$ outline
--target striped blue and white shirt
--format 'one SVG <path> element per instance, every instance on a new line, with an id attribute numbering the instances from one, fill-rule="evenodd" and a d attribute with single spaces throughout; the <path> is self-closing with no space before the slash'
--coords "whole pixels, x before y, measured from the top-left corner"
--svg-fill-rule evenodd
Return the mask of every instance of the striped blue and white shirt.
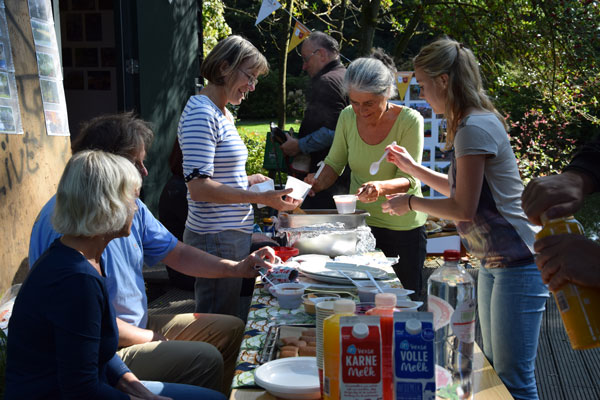
<path id="1" fill-rule="evenodd" d="M 180 118 L 178 129 L 178 138 L 183 154 L 183 168 L 185 177 L 197 169 L 200 175 L 207 175 L 213 180 L 223 184 L 244 190 L 248 190 L 248 180 L 245 168 L 248 152 L 233 123 L 233 118 L 227 109 L 227 116 L 207 97 L 202 94 L 189 99 Z M 197 234 L 216 233 L 227 230 L 236 230 L 251 233 L 253 224 L 253 209 L 250 203 L 222 204 L 193 201 L 188 190 L 188 204 L 189 208 L 186 227 Z"/>

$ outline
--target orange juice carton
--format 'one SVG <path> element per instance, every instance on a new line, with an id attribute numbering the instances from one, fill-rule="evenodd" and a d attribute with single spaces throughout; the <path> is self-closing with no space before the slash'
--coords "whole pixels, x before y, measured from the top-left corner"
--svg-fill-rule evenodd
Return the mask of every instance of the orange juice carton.
<path id="1" fill-rule="evenodd" d="M 399 312 L 394 314 L 394 342 L 393 346 L 394 364 L 394 390 L 396 399 L 413 399 L 434 400 L 436 391 L 435 372 L 434 341 L 435 333 L 433 327 L 433 314 L 428 312 Z"/>
<path id="2" fill-rule="evenodd" d="M 379 316 L 353 316 L 353 317 L 340 317 L 340 398 L 346 400 L 383 400 L 382 360 L 382 346 Z"/>

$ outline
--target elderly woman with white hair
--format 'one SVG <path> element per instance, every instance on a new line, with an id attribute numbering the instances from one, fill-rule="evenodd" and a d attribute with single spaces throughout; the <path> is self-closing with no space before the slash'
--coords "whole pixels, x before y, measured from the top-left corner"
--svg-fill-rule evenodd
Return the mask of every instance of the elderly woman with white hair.
<path id="1" fill-rule="evenodd" d="M 393 266 L 396 274 L 406 288 L 420 292 L 422 288 L 421 274 L 426 254 L 426 234 L 423 226 L 426 220 L 426 214 L 414 211 L 401 216 L 390 216 L 382 212 L 381 205 L 389 194 L 406 193 L 421 196 L 420 182 L 391 163 L 382 163 L 374 176 L 370 174 L 370 165 L 381 157 L 387 146 L 394 142 L 406 148 L 416 161 L 421 161 L 423 147 L 423 119 L 419 113 L 412 109 L 391 103 L 389 99 L 395 94 L 395 69 L 389 56 L 377 51 L 369 58 L 359 58 L 350 64 L 344 77 L 344 86 L 351 105 L 342 111 L 338 120 L 333 143 L 325 162 L 326 166 L 316 182 L 311 174 L 305 181 L 313 184 L 313 192 L 318 192 L 332 185 L 348 164 L 351 170 L 350 192 L 358 193 L 358 208 L 368 211 L 370 215 L 365 219 L 376 239 L 376 246 L 389 257 L 399 256 L 399 262 Z"/>
<path id="2" fill-rule="evenodd" d="M 82 151 L 73 156 L 67 164 L 58 186 L 55 211 L 52 220 L 55 230 L 63 235 L 50 246 L 33 266 L 16 299 L 9 325 L 10 338 L 8 342 L 5 399 L 48 399 L 52 398 L 87 399 L 186 399 L 199 398 L 224 399 L 224 395 L 211 390 L 194 386 L 145 381 L 140 382 L 115 353 L 118 345 L 118 334 L 116 322 L 105 284 L 105 272 L 101 256 L 107 244 L 113 239 L 129 235 L 134 214 L 137 208 L 135 201 L 141 185 L 141 176 L 132 163 L 123 157 L 99 151 Z"/>

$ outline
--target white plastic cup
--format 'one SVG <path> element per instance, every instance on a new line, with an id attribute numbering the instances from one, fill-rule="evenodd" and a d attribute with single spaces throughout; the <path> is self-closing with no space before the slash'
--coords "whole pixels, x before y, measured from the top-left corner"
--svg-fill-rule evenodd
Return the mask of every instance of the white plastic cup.
<path id="1" fill-rule="evenodd" d="M 346 195 L 337 195 L 333 196 L 337 210 L 339 214 L 350 214 L 355 212 L 356 206 L 357 196 L 352 194 Z"/>
<path id="2" fill-rule="evenodd" d="M 304 293 L 305 287 L 303 284 L 295 283 L 281 283 L 273 286 L 272 292 L 277 299 L 279 304 L 279 308 L 290 309 L 294 309 L 299 308 L 302 303 L 302 296 Z"/>
<path id="3" fill-rule="evenodd" d="M 288 175 L 286 183 L 285 189 L 291 188 L 294 190 L 290 193 L 286 195 L 298 200 L 302 200 L 305 198 L 312 186 L 310 184 Z"/>
<path id="4" fill-rule="evenodd" d="M 274 190 L 274 180 L 269 178 L 268 180 L 254 185 L 250 186 L 248 190 L 254 192 L 264 192 L 272 190 Z M 257 208 L 261 208 L 266 206 L 263 204 L 257 204 Z"/>
<path id="5" fill-rule="evenodd" d="M 316 331 L 317 353 L 317 365 L 318 369 L 323 370 L 324 361 L 323 354 L 323 324 L 325 319 L 335 313 L 333 307 L 335 300 L 327 300 L 316 303 Z"/>

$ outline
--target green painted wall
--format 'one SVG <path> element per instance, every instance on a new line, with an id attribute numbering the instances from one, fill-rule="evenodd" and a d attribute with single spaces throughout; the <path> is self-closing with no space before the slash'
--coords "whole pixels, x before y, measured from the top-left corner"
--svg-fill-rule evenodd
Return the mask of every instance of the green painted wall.
<path id="1" fill-rule="evenodd" d="M 171 3 L 167 0 L 145 0 L 137 2 L 139 57 L 140 103 L 141 117 L 153 124 L 155 139 L 146 159 L 146 164 L 150 175 L 144 180 L 144 201 L 156 216 L 160 191 L 170 176 L 168 159 L 176 133 L 180 115 L 190 95 L 194 93 L 194 79 L 197 75 L 198 68 L 197 55 L 198 44 L 197 35 L 197 0 L 178 0 Z"/>

